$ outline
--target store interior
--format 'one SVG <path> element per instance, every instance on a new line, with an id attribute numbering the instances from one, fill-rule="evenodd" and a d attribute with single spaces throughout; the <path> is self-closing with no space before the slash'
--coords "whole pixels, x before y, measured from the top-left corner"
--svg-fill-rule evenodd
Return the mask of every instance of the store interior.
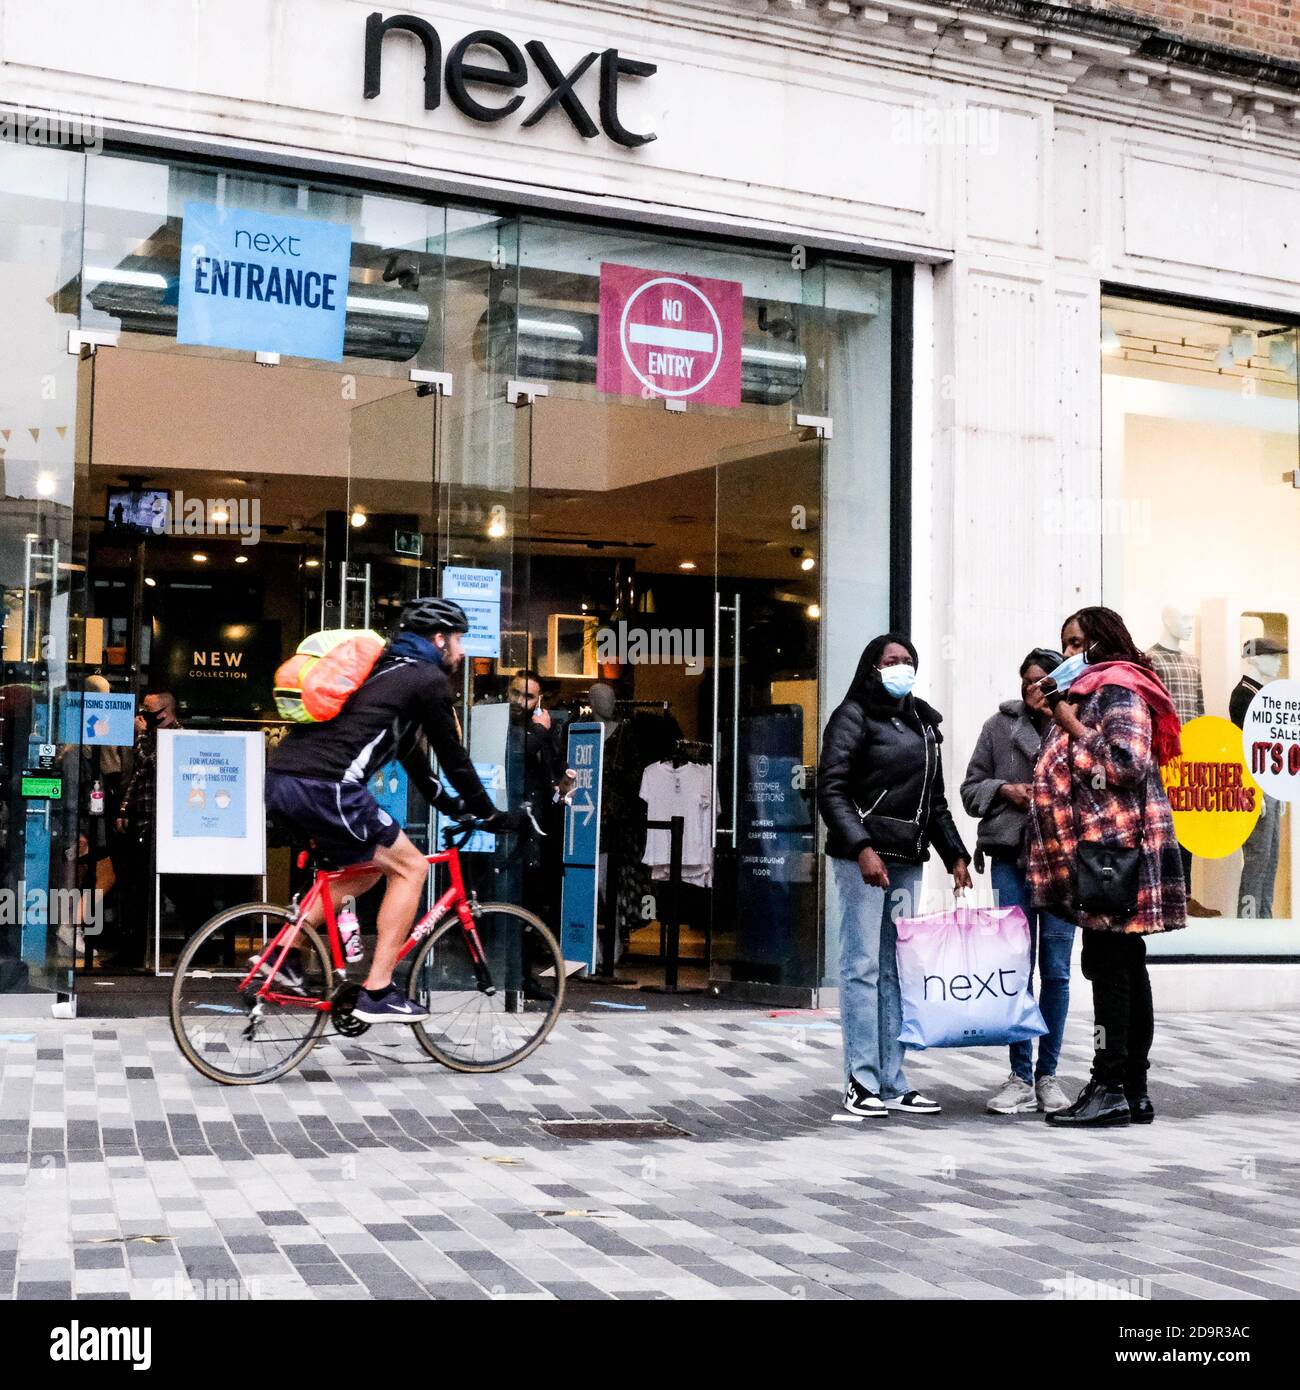
<path id="1" fill-rule="evenodd" d="M 103 673 L 114 690 L 172 692 L 185 727 L 262 728 L 272 745 L 284 732 L 271 695 L 273 670 L 303 636 L 324 626 L 389 626 L 404 598 L 434 588 L 434 562 L 502 567 L 507 590 L 500 659 L 475 658 L 466 681 L 472 747 L 475 708 L 505 701 L 512 677 L 524 666 L 541 674 L 542 700 L 556 725 L 591 714 L 590 688 L 599 681 L 613 692 L 608 767 L 602 834 L 613 853 L 600 909 L 603 943 L 615 942 L 607 972 L 626 987 L 663 983 L 666 942 L 662 890 L 653 888 L 638 790 L 650 762 L 700 767 L 710 850 L 718 812 L 735 822 L 731 769 L 751 715 L 776 709 L 793 732 L 800 766 L 815 761 L 821 462 L 817 442 L 774 411 L 667 413 L 659 402 L 607 403 L 577 389 L 522 408 L 486 403 L 473 385 L 445 399 L 396 374 L 352 377 L 342 392 L 338 372 L 184 352 L 129 333 L 92 359 L 85 430 L 87 607 L 78 635 L 83 671 Z M 699 988 L 728 971 L 738 951 L 734 912 L 745 887 L 734 833 L 679 892 L 681 987 Z M 261 892 L 257 881 L 163 885 L 162 968 L 201 913 Z M 143 963 L 125 924 L 110 921 L 103 940 L 86 942 L 82 969 L 104 975 Z M 806 831 L 802 881 L 785 894 L 815 936 L 811 779 L 793 823 Z M 460 483 L 476 443 L 501 453 L 504 439 L 514 473 L 510 490 Z M 271 846 L 267 890 L 273 901 L 291 891 L 290 845 Z M 415 839 L 427 811 L 411 791 L 407 827 Z M 139 892 L 117 910 L 134 921 L 153 904 Z M 746 961 L 744 977 L 762 976 L 763 959 Z"/>

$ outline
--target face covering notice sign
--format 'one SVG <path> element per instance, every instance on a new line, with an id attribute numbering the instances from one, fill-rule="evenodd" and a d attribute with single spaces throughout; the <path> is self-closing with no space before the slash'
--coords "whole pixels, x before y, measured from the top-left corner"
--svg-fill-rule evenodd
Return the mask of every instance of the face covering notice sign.
<path id="1" fill-rule="evenodd" d="M 351 247 L 351 226 L 191 202 L 184 209 L 180 266 L 178 342 L 336 361 L 342 358 Z"/>

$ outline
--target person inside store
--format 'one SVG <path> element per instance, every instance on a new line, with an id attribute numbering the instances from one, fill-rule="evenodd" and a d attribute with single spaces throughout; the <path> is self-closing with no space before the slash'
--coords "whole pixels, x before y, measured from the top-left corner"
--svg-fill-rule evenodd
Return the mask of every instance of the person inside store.
<path id="1" fill-rule="evenodd" d="M 988 1112 L 1007 1115 L 1036 1110 L 1050 1114 L 1070 1104 L 1056 1077 L 1069 1003 L 1071 958 L 1076 929 L 1071 921 L 1033 905 L 1027 888 L 1024 864 L 1028 809 L 1035 767 L 1053 716 L 1039 684 L 1064 661 L 1061 652 L 1037 647 L 1019 664 L 1021 698 L 1003 701 L 981 730 L 960 791 L 965 811 L 978 820 L 975 866 L 980 872 L 986 859 L 998 907 L 1020 907 L 1025 913 L 1030 929 L 1031 975 L 1036 961 L 1039 982 L 1038 1000 L 1048 1030 L 1039 1040 L 1036 1066 L 1031 1041 L 1016 1042 L 1010 1046 L 1011 1071 L 1005 1084 L 987 1103 Z"/>
<path id="2" fill-rule="evenodd" d="M 146 692 L 135 720 L 135 738 L 130 772 L 124 783 L 114 823 L 122 860 L 121 921 L 117 946 L 117 964 L 136 969 L 145 964 L 149 923 L 152 910 L 154 824 L 156 819 L 157 731 L 181 727 L 174 695 L 165 689 Z"/>
<path id="3" fill-rule="evenodd" d="M 1180 725 L 1171 697 L 1117 612 L 1105 607 L 1086 607 L 1067 618 L 1061 634 L 1066 659 L 1042 684 L 1053 706 L 1053 722 L 1036 765 L 1030 799 L 1027 879 L 1035 907 L 1076 921 L 1083 930 L 1081 967 L 1092 986 L 1096 1045 L 1090 1078 L 1071 1106 L 1045 1116 L 1050 1124 L 1072 1127 L 1149 1123 L 1155 1118 L 1147 1081 L 1154 1022 L 1144 937 L 1187 925 L 1186 879 L 1159 768 L 1180 752 Z"/>
<path id="4" fill-rule="evenodd" d="M 897 962 L 895 921 L 914 914 L 924 864 L 932 847 L 944 862 L 958 891 L 970 889 L 969 855 L 952 818 L 945 795 L 941 761 L 941 714 L 913 694 L 918 662 L 916 649 L 907 637 L 889 632 L 866 644 L 848 692 L 826 724 L 817 776 L 818 808 L 827 828 L 826 848 L 840 899 L 840 979 L 845 1078 L 844 1109 L 860 1117 L 883 1118 L 891 1112 L 933 1115 L 942 1107 L 907 1085 L 901 1041 L 902 1005 Z"/>
<path id="5" fill-rule="evenodd" d="M 565 751 L 560 742 L 562 731 L 542 703 L 542 682 L 539 673 L 529 668 L 522 668 L 512 677 L 509 687 L 512 726 L 522 731 L 523 755 L 522 792 L 544 837 L 533 839 L 528 846 L 523 885 L 524 905 L 551 926 L 558 922 L 560 885 L 563 871 L 562 842 L 564 800 L 574 783 L 565 766 Z"/>

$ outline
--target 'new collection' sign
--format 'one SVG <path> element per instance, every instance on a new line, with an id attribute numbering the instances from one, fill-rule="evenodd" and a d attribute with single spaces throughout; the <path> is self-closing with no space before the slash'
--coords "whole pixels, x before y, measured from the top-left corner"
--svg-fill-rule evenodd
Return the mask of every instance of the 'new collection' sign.
<path id="1" fill-rule="evenodd" d="M 349 225 L 190 202 L 184 206 L 177 342 L 336 361 L 342 358 L 352 234 Z"/>

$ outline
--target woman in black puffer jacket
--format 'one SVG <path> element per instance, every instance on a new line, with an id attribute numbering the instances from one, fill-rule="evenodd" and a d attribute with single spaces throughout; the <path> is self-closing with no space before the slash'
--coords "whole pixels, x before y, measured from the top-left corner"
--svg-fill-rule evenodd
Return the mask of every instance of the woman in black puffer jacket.
<path id="1" fill-rule="evenodd" d="M 970 888 L 969 857 L 947 806 L 940 757 L 940 714 L 912 694 L 918 658 L 909 638 L 891 633 L 873 639 L 864 650 L 847 696 L 830 717 L 824 735 L 818 773 L 818 806 L 828 831 L 826 846 L 840 902 L 841 1012 L 845 1057 L 845 1110 L 863 1117 L 885 1116 L 890 1109 L 914 1113 L 936 1113 L 941 1107 L 907 1087 L 903 1072 L 901 1000 L 896 955 L 895 919 L 914 914 L 922 870 L 931 846 L 938 852 L 958 889 Z"/>

